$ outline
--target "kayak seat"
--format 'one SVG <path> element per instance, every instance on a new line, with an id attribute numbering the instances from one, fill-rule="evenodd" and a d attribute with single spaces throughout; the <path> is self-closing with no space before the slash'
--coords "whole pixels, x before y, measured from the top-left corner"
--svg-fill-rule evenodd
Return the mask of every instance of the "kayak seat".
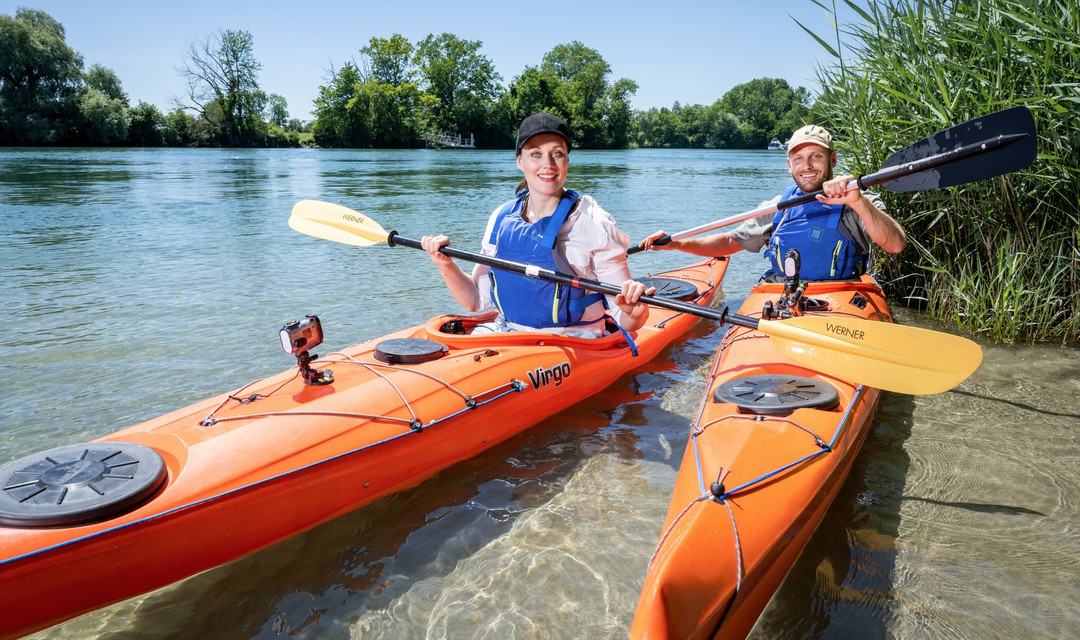
<path id="1" fill-rule="evenodd" d="M 123 442 L 93 442 L 84 444 L 55 448 L 0 465 L 0 525 L 27 528 L 74 526 L 107 519 L 131 511 L 151 497 L 164 485 L 167 475 L 163 459 L 155 450 L 145 446 Z"/>
<path id="2" fill-rule="evenodd" d="M 439 329 L 441 333 L 445 333 L 455 335 L 465 335 L 469 332 L 465 328 L 464 323 L 462 318 L 456 318 L 456 319 L 448 321 L 442 324 Z"/>
<path id="3" fill-rule="evenodd" d="M 787 415 L 798 409 L 813 408 L 828 411 L 835 409 L 839 404 L 839 394 L 834 387 L 818 380 L 800 376 L 761 374 L 732 379 L 718 386 L 715 390 L 712 398 L 714 402 L 735 404 L 741 412 L 774 416 Z"/>

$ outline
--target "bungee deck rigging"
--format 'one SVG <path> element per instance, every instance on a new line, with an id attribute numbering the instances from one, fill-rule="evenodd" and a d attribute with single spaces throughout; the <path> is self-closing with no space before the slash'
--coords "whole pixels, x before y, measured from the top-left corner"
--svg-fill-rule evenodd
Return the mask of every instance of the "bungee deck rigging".
<path id="1" fill-rule="evenodd" d="M 745 637 L 797 556 L 841 484 L 866 434 L 880 394 L 879 390 L 826 375 L 787 360 L 765 333 L 750 327 L 734 327 L 724 334 L 707 379 L 705 394 L 693 421 L 671 503 L 650 563 L 630 637 L 700 638 Z M 867 275 L 858 280 L 808 283 L 800 315 L 890 321 L 889 311 L 879 287 Z M 783 284 L 759 284 L 738 312 L 766 323 L 783 310 Z"/>
<path id="2" fill-rule="evenodd" d="M 237 398 L 235 393 L 231 394 L 201 421 L 202 426 L 213 426 L 221 422 L 245 420 L 275 416 L 318 416 L 356 418 L 406 424 L 414 432 L 421 431 L 469 410 L 486 405 L 511 393 L 520 392 L 526 387 L 523 381 L 513 378 L 502 384 L 474 395 L 466 394 L 448 382 L 426 372 L 395 365 L 360 361 L 346 354 L 336 352 L 313 362 L 333 365 L 340 364 L 353 365 L 367 370 L 387 383 L 411 415 L 409 419 L 383 415 L 376 415 L 357 412 L 339 412 L 294 410 L 215 417 L 216 413 L 224 408 L 230 399 L 245 405 L 273 394 L 275 390 L 266 395 L 256 394 L 244 399 Z M 411 375 L 421 376 L 439 383 L 448 391 L 460 397 L 465 405 L 462 409 L 450 412 L 440 417 L 423 420 L 414 411 L 407 395 L 387 376 L 378 369 L 406 372 Z M 485 355 L 497 355 L 496 351 L 490 350 Z M 482 355 L 477 354 L 477 362 Z M 335 355 L 342 358 L 333 359 Z"/>
<path id="3" fill-rule="evenodd" d="M 82 445 L 51 449 L 0 466 L 0 588 L 5 594 L 5 615 L 0 618 L 0 639 L 25 635 L 102 606 L 135 596 L 258 551 L 387 495 L 411 487 L 454 464 L 477 455 L 604 388 L 634 368 L 648 362 L 698 322 L 695 315 L 650 306 L 648 323 L 633 334 L 640 356 L 634 357 L 619 333 L 593 339 L 532 332 L 473 335 L 469 330 L 493 316 L 436 316 L 425 323 L 337 351 L 324 358 L 296 353 L 299 366 Z M 71 511 L 37 502 L 33 496 L 52 495 L 54 477 L 78 479 L 91 495 L 90 486 L 104 477 L 99 472 L 120 455 L 129 479 L 108 479 L 106 495 Z M 660 274 L 696 308 L 711 303 L 728 264 L 726 260 L 710 260 Z M 117 501 L 127 484 L 136 489 Z"/>

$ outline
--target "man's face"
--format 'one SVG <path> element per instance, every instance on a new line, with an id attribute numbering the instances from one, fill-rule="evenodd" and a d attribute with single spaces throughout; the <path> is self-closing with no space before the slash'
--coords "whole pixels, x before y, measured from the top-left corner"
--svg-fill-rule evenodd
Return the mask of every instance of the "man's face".
<path id="1" fill-rule="evenodd" d="M 812 143 L 808 143 L 799 146 L 788 154 L 788 168 L 795 182 L 804 193 L 820 190 L 823 183 L 833 177 L 833 167 L 836 162 L 836 154 L 828 149 Z"/>

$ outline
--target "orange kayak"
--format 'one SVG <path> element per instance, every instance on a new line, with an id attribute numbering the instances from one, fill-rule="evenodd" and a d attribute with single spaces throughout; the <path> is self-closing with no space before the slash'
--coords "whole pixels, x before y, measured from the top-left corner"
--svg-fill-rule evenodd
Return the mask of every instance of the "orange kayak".
<path id="1" fill-rule="evenodd" d="M 311 361 L 309 380 L 296 368 L 87 443 L 60 447 L 0 465 L 0 593 L 4 593 L 4 615 L 0 617 L 0 637 L 18 637 L 240 558 L 385 496 L 414 485 L 511 437 L 611 384 L 622 375 L 651 359 L 693 326 L 698 317 L 652 306 L 647 324 L 632 334 L 638 353 L 635 358 L 620 332 L 593 340 L 530 332 L 472 335 L 467 330 L 492 316 L 438 316 L 423 324 Z M 720 258 L 657 275 L 658 293 L 707 307 L 717 292 L 728 262 Z"/>
<path id="2" fill-rule="evenodd" d="M 868 431 L 880 392 L 787 361 L 762 332 L 737 326 L 725 334 L 711 371 L 708 386 L 680 467 L 669 511 L 638 604 L 630 635 L 635 638 L 745 638 L 790 569 L 837 494 Z M 807 304 L 803 313 L 891 322 L 890 312 L 879 286 L 867 275 L 861 281 L 808 283 L 803 297 Z M 755 286 L 739 313 L 760 318 L 767 307 L 775 308 L 785 289 L 781 283 Z"/>

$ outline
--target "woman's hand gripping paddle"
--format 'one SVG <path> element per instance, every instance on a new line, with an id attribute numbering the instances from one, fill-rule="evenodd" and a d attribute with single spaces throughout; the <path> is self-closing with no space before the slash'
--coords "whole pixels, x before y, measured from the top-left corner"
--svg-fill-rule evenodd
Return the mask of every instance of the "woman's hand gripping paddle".
<path id="1" fill-rule="evenodd" d="M 780 320 L 762 320 L 661 297 L 643 295 L 642 300 L 652 305 L 717 321 L 756 329 L 769 336 L 780 351 L 804 366 L 838 378 L 894 392 L 923 395 L 943 392 L 965 380 L 981 363 L 982 351 L 974 342 L 958 336 L 912 327 L 859 319 L 803 316 Z M 370 217 L 336 204 L 303 199 L 294 206 L 289 222 L 292 228 L 302 233 L 330 241 L 363 247 L 384 243 L 423 250 L 420 242 L 385 230 Z M 451 257 L 611 295 L 618 295 L 621 288 L 605 283 L 444 246 L 441 251 Z"/>

